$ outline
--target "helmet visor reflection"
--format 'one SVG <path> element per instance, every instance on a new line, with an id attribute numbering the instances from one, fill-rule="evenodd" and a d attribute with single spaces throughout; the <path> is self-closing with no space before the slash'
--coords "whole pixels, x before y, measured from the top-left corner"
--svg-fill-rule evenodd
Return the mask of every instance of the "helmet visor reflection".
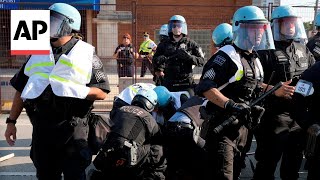
<path id="1" fill-rule="evenodd" d="M 68 35 L 70 34 L 72 30 L 68 24 L 69 19 L 66 17 L 62 15 L 51 11 L 50 16 L 50 37 L 55 38 L 59 38 L 63 36 Z"/>

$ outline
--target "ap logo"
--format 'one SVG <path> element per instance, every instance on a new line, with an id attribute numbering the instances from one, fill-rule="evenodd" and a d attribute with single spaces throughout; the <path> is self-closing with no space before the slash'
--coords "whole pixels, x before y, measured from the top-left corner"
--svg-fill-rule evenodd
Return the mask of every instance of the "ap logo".
<path id="1" fill-rule="evenodd" d="M 51 50 L 50 43 L 50 10 L 11 10 L 11 55 L 43 55 L 50 54 L 50 48 Z"/>

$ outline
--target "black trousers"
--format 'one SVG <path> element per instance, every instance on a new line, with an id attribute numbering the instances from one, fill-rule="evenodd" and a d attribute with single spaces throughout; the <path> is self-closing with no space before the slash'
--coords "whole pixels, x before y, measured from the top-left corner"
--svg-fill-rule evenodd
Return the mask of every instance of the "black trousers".
<path id="1" fill-rule="evenodd" d="M 37 170 L 37 178 L 41 180 L 60 180 L 63 172 L 64 180 L 85 180 L 86 178 L 85 169 L 90 165 L 92 156 L 91 150 L 89 149 L 87 141 L 89 128 L 87 124 L 87 119 L 83 119 L 74 117 L 72 123 L 59 116 L 59 115 L 52 112 L 34 112 L 29 116 L 33 125 L 32 144 L 30 156 Z"/>
<path id="2" fill-rule="evenodd" d="M 147 67 L 150 71 L 152 75 L 154 75 L 154 71 L 152 63 L 149 61 L 153 61 L 151 60 L 146 59 L 148 58 L 143 58 L 142 63 L 141 69 L 141 73 L 140 77 L 144 77 L 146 73 L 147 69 Z"/>
<path id="3" fill-rule="evenodd" d="M 318 159 L 309 159 L 307 160 L 308 164 L 308 175 L 307 180 L 319 180 L 320 178 L 320 173 L 319 169 L 320 165 L 320 159 L 319 159 L 320 157 L 316 158 Z"/>
<path id="4" fill-rule="evenodd" d="M 206 142 L 208 150 L 209 162 L 210 162 L 209 167 L 211 168 L 210 175 L 211 179 L 227 180 L 235 180 L 239 177 L 243 162 L 242 155 L 244 153 L 244 149 L 247 140 L 248 130 L 246 127 L 242 126 L 239 128 L 234 127 L 230 127 L 230 129 L 227 129 L 223 136 L 218 135 L 209 137 Z"/>
<path id="5" fill-rule="evenodd" d="M 206 153 L 205 149 L 198 146 L 193 139 L 193 129 L 185 127 L 179 127 L 175 123 L 167 122 L 165 133 L 165 138 L 166 136 L 165 143 L 165 156 L 167 159 L 168 165 L 167 170 L 167 174 L 166 179 L 169 180 L 203 180 L 208 177 L 207 173 L 211 171 L 210 170 L 208 164 L 207 151 Z"/>
<path id="6" fill-rule="evenodd" d="M 280 169 L 280 175 L 281 179 L 286 180 L 294 180 L 299 178 L 298 172 L 300 168 L 303 157 L 304 142 L 305 134 L 301 129 L 292 130 L 290 131 L 286 130 L 281 132 L 277 134 L 273 131 L 269 131 L 267 127 L 261 126 L 256 134 L 257 146 L 255 157 L 257 161 L 254 177 L 255 180 L 273 180 L 275 179 L 274 175 L 277 165 L 281 158 L 282 158 Z"/>
<path id="7" fill-rule="evenodd" d="M 132 63 L 129 64 L 128 61 L 122 61 L 118 60 L 117 63 L 117 67 L 118 77 L 133 77 L 134 67 Z"/>

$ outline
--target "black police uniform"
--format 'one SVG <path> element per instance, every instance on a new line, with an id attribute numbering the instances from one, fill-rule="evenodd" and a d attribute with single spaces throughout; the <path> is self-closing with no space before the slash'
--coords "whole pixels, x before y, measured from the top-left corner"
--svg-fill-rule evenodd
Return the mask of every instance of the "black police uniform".
<path id="1" fill-rule="evenodd" d="M 267 97 L 264 103 L 266 110 L 259 126 L 255 134 L 257 142 L 257 147 L 255 157 L 258 160 L 255 172 L 254 178 L 258 180 L 265 179 L 274 179 L 274 173 L 278 162 L 282 155 L 281 172 L 281 179 L 297 179 L 302 158 L 303 138 L 303 133 L 300 128 L 292 118 L 291 115 L 293 108 L 292 100 L 274 96 Z M 275 41 L 276 50 L 267 50 L 258 52 L 265 74 L 266 83 L 270 82 L 271 86 L 281 81 L 284 82 L 293 79 L 293 83 L 289 84 L 294 86 L 297 82 L 302 72 L 314 63 L 314 59 L 313 56 L 306 47 L 306 46 L 300 43 L 290 41 L 286 42 L 282 41 Z M 274 72 L 272 79 L 271 80 L 272 72 Z"/>
<path id="2" fill-rule="evenodd" d="M 123 44 L 120 44 L 116 49 L 114 53 L 115 54 L 117 53 L 118 49 L 122 49 L 121 50 L 118 55 L 117 60 L 117 66 L 118 76 L 121 77 L 131 77 L 133 76 L 134 60 L 133 52 L 133 48 L 132 44 L 130 44 L 127 46 Z"/>
<path id="3" fill-rule="evenodd" d="M 320 32 L 317 33 L 317 34 L 309 39 L 307 44 L 306 45 L 310 51 L 311 51 L 314 56 L 315 60 L 318 61 L 320 60 Z"/>
<path id="4" fill-rule="evenodd" d="M 295 114 L 294 118 L 301 127 L 306 131 L 311 125 L 316 124 L 320 125 L 319 107 L 320 97 L 320 62 L 317 62 L 302 74 L 300 79 L 305 80 L 313 84 L 314 92 L 312 95 L 305 97 L 299 94 L 296 94 L 293 96 L 295 108 L 294 109 Z M 317 141 L 314 145 L 315 149 L 315 154 L 311 157 L 307 157 L 308 167 L 308 180 L 316 180 L 320 179 L 320 173 L 319 169 L 320 165 L 320 154 L 319 150 L 320 146 L 319 135 Z"/>
<path id="5" fill-rule="evenodd" d="M 164 145 L 165 149 L 165 154 L 168 162 L 167 173 L 166 179 L 170 180 L 173 179 L 177 180 L 192 179 L 204 179 L 209 176 L 206 173 L 211 171 L 208 167 L 207 160 L 207 154 L 204 148 L 205 141 L 203 138 L 206 133 L 205 133 L 204 129 L 207 129 L 203 125 L 206 119 L 202 112 L 206 112 L 201 110 L 205 106 L 201 106 L 205 100 L 205 99 L 197 96 L 193 96 L 180 107 L 177 112 L 181 113 L 190 118 L 191 123 L 183 122 L 178 119 L 171 119 L 175 121 L 169 121 L 165 123 L 164 133 L 165 135 Z"/>
<path id="6" fill-rule="evenodd" d="M 193 65 L 201 67 L 205 63 L 204 55 L 200 46 L 194 41 L 186 37 L 181 38 L 178 42 L 175 42 L 172 37 L 160 43 L 159 44 L 155 54 L 153 58 L 153 64 L 155 72 L 160 71 L 164 72 L 163 84 L 168 90 L 172 92 L 183 91 L 189 91 L 190 95 L 194 95 L 194 87 L 193 71 L 192 67 Z"/>
<path id="7" fill-rule="evenodd" d="M 196 93 L 203 97 L 203 93 L 213 88 L 218 88 L 228 82 L 230 78 L 234 76 L 238 68 L 235 62 L 231 59 L 229 55 L 224 52 L 224 49 L 234 49 L 240 57 L 244 73 L 242 78 L 238 81 L 228 84 L 224 89 L 220 90 L 222 94 L 238 103 L 246 102 L 247 103 L 259 95 L 261 89 L 258 84 L 263 80 L 263 72 L 262 68 L 258 68 L 258 60 L 254 54 L 249 54 L 233 45 L 226 45 L 210 58 L 204 67 L 200 81 L 196 89 Z M 206 148 L 208 149 L 209 161 L 213 169 L 212 174 L 212 178 L 221 179 L 237 179 L 241 169 L 240 164 L 236 162 L 241 159 L 241 153 L 246 143 L 248 129 L 245 127 L 248 117 L 242 116 L 238 117 L 240 123 L 236 125 L 232 125 L 224 129 L 224 131 L 219 134 L 213 134 L 213 129 L 231 116 L 231 112 L 225 110 L 210 102 L 206 105 L 208 110 L 214 117 L 210 121 L 208 133 L 206 137 Z"/>
<path id="8" fill-rule="evenodd" d="M 32 143 L 30 155 L 37 170 L 37 177 L 40 179 L 60 179 L 62 172 L 64 175 L 64 179 L 86 179 L 85 169 L 91 162 L 92 154 L 87 142 L 88 134 L 88 122 L 87 117 L 93 107 L 93 101 L 89 100 L 55 96 L 52 91 L 50 84 L 41 95 L 35 99 L 28 99 L 24 101 L 24 106 L 33 126 Z M 102 63 L 98 57 L 94 54 L 91 82 L 86 86 L 99 88 L 108 93 L 110 92 L 109 82 L 103 68 Z M 12 85 L 18 92 L 22 92 L 29 78 L 24 73 L 25 63 L 18 73 L 10 81 Z M 54 57 L 56 62 L 62 54 L 67 54 L 79 40 L 73 38 L 63 46 L 57 48 L 53 48 Z"/>
<path id="9" fill-rule="evenodd" d="M 113 180 L 120 179 L 156 179 L 160 180 L 165 178 L 164 173 L 166 169 L 166 161 L 163 156 L 163 151 L 162 146 L 158 143 L 162 134 L 160 128 L 150 113 L 139 107 L 130 105 L 114 110 L 114 113 L 110 116 L 111 120 L 111 132 L 102 148 L 93 162 L 96 168 L 102 172 L 100 173 L 96 171 L 91 179 L 109 179 Z M 127 144 L 133 145 L 135 142 L 136 148 Z M 135 161 L 131 160 L 135 158 Z"/>

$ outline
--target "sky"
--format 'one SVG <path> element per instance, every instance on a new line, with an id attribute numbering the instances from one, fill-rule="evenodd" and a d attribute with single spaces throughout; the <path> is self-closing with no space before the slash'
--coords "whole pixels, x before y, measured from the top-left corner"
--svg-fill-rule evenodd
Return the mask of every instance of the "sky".
<path id="1" fill-rule="evenodd" d="M 310 7 L 300 7 L 295 10 L 298 10 L 298 14 L 301 16 L 303 21 L 306 22 L 312 21 L 314 17 L 314 8 Z M 315 4 L 316 0 L 281 0 L 281 5 L 299 6 L 315 6 Z M 320 12 L 318 9 L 318 13 Z"/>

